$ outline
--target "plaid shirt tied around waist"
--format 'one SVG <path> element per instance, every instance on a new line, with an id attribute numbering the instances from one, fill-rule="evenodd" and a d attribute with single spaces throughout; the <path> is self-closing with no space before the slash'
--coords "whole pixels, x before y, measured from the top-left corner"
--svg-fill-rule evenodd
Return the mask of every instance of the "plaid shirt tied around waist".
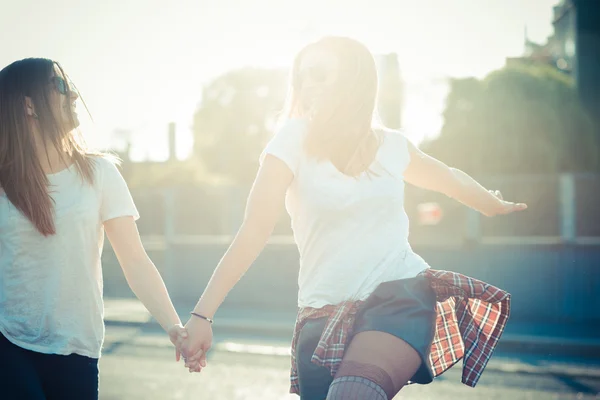
<path id="1" fill-rule="evenodd" d="M 433 340 L 429 359 L 434 376 L 439 376 L 463 358 L 462 383 L 471 387 L 475 387 L 485 368 L 504 329 L 510 313 L 510 294 L 498 288 L 468 276 L 448 271 L 428 269 L 419 274 L 426 277 L 437 297 L 436 333 Z M 290 393 L 300 394 L 296 358 L 296 346 L 300 331 L 306 320 L 325 317 L 329 318 L 311 360 L 316 364 L 330 369 L 332 377 L 337 372 L 343 357 L 346 345 L 351 335 L 356 314 L 363 301 L 348 301 L 337 305 L 329 305 L 318 309 L 306 307 L 299 310 L 291 346 L 292 363 Z"/>

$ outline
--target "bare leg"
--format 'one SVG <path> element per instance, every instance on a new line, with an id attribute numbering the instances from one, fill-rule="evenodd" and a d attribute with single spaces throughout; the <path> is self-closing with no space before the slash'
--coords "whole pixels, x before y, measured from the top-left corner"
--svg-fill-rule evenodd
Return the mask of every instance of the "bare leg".
<path id="1" fill-rule="evenodd" d="M 336 400 L 340 399 L 351 400 L 361 399 L 386 400 L 392 399 L 417 371 L 421 365 L 422 361 L 420 356 L 408 343 L 388 333 L 375 331 L 359 332 L 352 340 L 346 352 L 341 365 L 329 389 L 327 400 Z"/>

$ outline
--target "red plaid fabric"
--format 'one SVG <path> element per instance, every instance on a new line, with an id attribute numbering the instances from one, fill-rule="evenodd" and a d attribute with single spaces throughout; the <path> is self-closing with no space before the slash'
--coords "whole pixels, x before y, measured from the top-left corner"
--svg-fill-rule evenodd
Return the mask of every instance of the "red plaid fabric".
<path id="1" fill-rule="evenodd" d="M 483 372 L 504 329 L 510 313 L 510 296 L 507 292 L 476 279 L 452 272 L 428 269 L 420 273 L 426 277 L 437 296 L 437 308 L 436 331 L 431 347 L 430 360 L 434 376 L 439 376 L 463 358 L 462 383 L 472 387 L 476 385 Z M 345 302 L 335 306 L 329 305 L 319 309 L 305 308 L 299 310 L 291 348 L 292 360 L 290 393 L 300 394 L 296 360 L 296 346 L 299 332 L 306 321 L 314 318 L 329 317 L 328 321 L 312 358 L 313 363 L 329 368 L 332 376 L 336 373 L 342 360 L 347 340 L 351 336 L 356 313 L 362 302 Z"/>

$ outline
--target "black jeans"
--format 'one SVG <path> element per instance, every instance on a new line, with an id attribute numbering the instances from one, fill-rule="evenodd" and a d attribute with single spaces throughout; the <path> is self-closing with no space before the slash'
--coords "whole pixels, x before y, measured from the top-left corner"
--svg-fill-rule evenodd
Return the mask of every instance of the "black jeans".
<path id="1" fill-rule="evenodd" d="M 0 398 L 7 400 L 42 400 L 65 399 L 98 400 L 98 360 L 75 354 L 67 355 L 45 354 L 26 350 L 14 344 L 0 334 Z"/>

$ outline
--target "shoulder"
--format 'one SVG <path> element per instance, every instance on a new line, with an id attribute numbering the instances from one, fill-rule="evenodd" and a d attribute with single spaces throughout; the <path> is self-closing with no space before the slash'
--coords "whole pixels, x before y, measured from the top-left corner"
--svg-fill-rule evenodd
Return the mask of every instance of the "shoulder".
<path id="1" fill-rule="evenodd" d="M 88 156 L 94 167 L 98 172 L 103 172 L 113 170 L 117 170 L 121 160 L 117 157 L 109 153 L 95 153 L 93 154 L 89 154 Z"/>
<path id="2" fill-rule="evenodd" d="M 108 153 L 96 153 L 88 155 L 89 159 L 92 164 L 95 180 L 102 186 L 123 178 L 119 169 L 120 161 L 118 157 Z"/>
<path id="3" fill-rule="evenodd" d="M 382 137 L 383 157 L 391 161 L 388 161 L 397 167 L 402 171 L 406 169 L 414 156 L 416 148 L 408 138 L 408 136 L 404 130 L 395 130 L 386 128 L 380 130 Z"/>
<path id="4" fill-rule="evenodd" d="M 307 121 L 300 119 L 286 119 L 279 122 L 275 128 L 274 134 L 270 139 L 267 145 L 267 152 L 279 151 L 283 151 L 287 153 L 294 153 L 302 148 L 300 145 L 303 141 L 308 129 L 308 125 Z"/>
<path id="5" fill-rule="evenodd" d="M 281 121 L 275 129 L 275 133 L 266 146 L 260 157 L 259 162 L 262 164 L 268 154 L 282 160 L 294 174 L 296 174 L 302 155 L 302 146 L 307 130 L 307 123 L 305 120 L 288 118 Z"/>
<path id="6" fill-rule="evenodd" d="M 302 138 L 307 133 L 308 129 L 308 121 L 303 119 L 293 118 L 287 118 L 277 124 L 275 131 L 275 136 L 282 136 L 290 138 Z"/>
<path id="7" fill-rule="evenodd" d="M 407 135 L 405 130 L 401 129 L 392 129 L 385 127 L 381 128 L 378 128 L 377 131 L 385 138 L 390 138 L 390 140 L 407 140 Z"/>
<path id="8" fill-rule="evenodd" d="M 403 129 L 397 130 L 387 128 L 378 129 L 385 144 L 386 142 L 398 149 L 407 151 L 408 153 L 412 153 L 415 146 L 408 138 L 407 132 Z"/>

